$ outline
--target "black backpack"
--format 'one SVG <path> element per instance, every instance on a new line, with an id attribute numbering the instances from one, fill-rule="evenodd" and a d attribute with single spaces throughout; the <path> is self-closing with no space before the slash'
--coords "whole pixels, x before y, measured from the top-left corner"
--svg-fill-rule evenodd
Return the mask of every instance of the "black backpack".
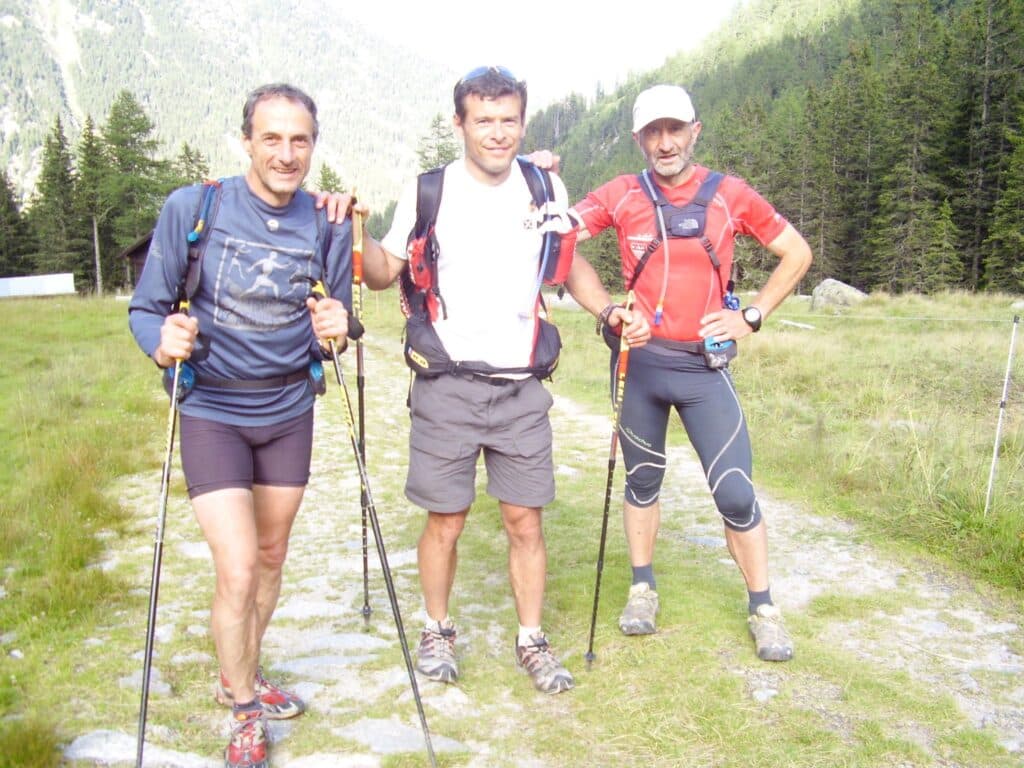
<path id="1" fill-rule="evenodd" d="M 549 378 L 557 366 L 561 344 L 557 328 L 541 317 L 530 365 L 518 368 L 497 368 L 481 361 L 452 361 L 431 324 L 439 316 L 446 318 L 447 313 L 437 280 L 440 247 L 436 237 L 435 228 L 443 190 L 444 166 L 419 174 L 417 182 L 416 224 L 408 236 L 406 265 L 400 274 L 400 302 L 407 319 L 404 344 L 406 361 L 417 374 L 429 377 L 461 372 L 482 374 L 509 373 L 526 373 L 542 378 Z M 560 234 L 549 232 L 544 234 L 539 277 L 550 286 L 564 282 L 571 265 L 573 248 L 562 249 Z M 534 205 L 543 212 L 545 222 L 555 217 L 547 208 L 555 200 L 549 172 L 518 156 L 517 161 L 530 190 Z"/>

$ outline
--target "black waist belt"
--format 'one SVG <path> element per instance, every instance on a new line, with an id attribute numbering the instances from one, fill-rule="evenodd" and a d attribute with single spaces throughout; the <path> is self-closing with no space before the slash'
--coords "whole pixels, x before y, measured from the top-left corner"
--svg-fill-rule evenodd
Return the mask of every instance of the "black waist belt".
<path id="1" fill-rule="evenodd" d="M 307 379 L 309 374 L 306 368 L 286 375 L 259 379 L 223 379 L 197 374 L 195 378 L 196 387 L 235 390 L 258 390 L 282 388 Z"/>
<path id="2" fill-rule="evenodd" d="M 521 379 L 514 379 L 502 376 L 493 376 L 482 374 L 461 372 L 459 375 L 470 380 L 480 381 L 493 386 L 502 386 L 514 383 Z"/>
<path id="3" fill-rule="evenodd" d="M 689 341 L 679 341 L 667 339 L 660 337 L 653 337 L 648 341 L 648 345 L 672 351 L 680 351 L 698 354 L 703 354 L 704 350 L 704 346 L 703 342 Z M 655 349 L 654 352 L 659 351 Z"/>

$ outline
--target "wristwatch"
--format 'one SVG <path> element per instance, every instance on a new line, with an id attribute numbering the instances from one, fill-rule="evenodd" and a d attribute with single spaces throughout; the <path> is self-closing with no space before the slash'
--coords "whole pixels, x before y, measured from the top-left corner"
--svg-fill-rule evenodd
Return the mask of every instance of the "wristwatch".
<path id="1" fill-rule="evenodd" d="M 749 325 L 753 332 L 759 331 L 761 327 L 763 317 L 761 312 L 756 306 L 748 306 L 742 310 L 742 316 L 745 322 Z"/>

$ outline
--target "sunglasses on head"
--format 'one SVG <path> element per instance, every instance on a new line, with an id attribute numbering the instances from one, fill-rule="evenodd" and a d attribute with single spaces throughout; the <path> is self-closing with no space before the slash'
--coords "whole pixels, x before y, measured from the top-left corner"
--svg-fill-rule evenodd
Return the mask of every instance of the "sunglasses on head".
<path id="1" fill-rule="evenodd" d="M 460 84 L 473 80 L 493 72 L 501 76 L 505 77 L 514 81 L 519 81 L 516 77 L 508 68 L 501 66 L 481 66 L 475 68 L 462 77 L 459 81 Z"/>

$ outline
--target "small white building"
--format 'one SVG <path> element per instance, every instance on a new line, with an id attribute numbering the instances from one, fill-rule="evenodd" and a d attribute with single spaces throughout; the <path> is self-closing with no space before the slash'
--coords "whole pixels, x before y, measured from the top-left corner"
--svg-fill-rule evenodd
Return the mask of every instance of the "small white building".
<path id="1" fill-rule="evenodd" d="M 74 294 L 75 290 L 73 273 L 58 273 L 60 274 L 37 275 L 21 277 L 0 278 L 0 299 L 15 297 L 42 296 L 65 294 Z"/>

